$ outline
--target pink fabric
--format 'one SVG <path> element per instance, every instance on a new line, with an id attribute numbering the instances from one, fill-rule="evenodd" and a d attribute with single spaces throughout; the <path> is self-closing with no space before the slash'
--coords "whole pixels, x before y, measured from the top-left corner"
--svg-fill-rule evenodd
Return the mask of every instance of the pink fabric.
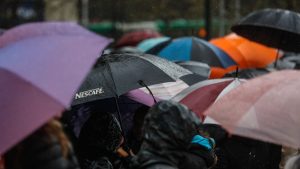
<path id="1" fill-rule="evenodd" d="M 231 80 L 223 82 L 212 84 L 199 88 L 190 93 L 184 98 L 179 102 L 185 105 L 199 116 L 203 118 L 203 112 L 212 104 L 213 104 L 216 99 L 226 86 L 230 84 L 233 81 Z"/>
<path id="2" fill-rule="evenodd" d="M 51 23 L 44 23 L 37 23 L 25 24 L 6 31 L 0 38 L 0 120 L 0 131 L 1 135 L 0 144 L 0 154 L 3 153 L 54 116 L 60 113 L 69 106 L 74 94 L 98 57 L 102 54 L 102 50 L 112 41 L 104 37 L 99 36 L 75 24 L 61 22 Z"/>
<path id="3" fill-rule="evenodd" d="M 127 97 L 135 101 L 143 104 L 150 107 L 154 105 L 155 103 L 153 98 L 150 94 L 146 93 L 143 91 L 139 89 L 135 89 L 135 90 L 130 91 L 125 94 Z M 155 97 L 156 102 L 159 102 L 160 100 L 160 99 Z"/>
<path id="4" fill-rule="evenodd" d="M 1 92 L 0 101 L 0 120 L 1 118 L 0 129 L 1 136 L 0 143 L 0 154 L 2 154 L 7 150 L 17 143 L 55 115 L 60 113 L 64 110 L 64 106 L 52 98 L 48 96 L 45 92 L 41 91 L 19 77 L 9 72 L 0 69 L 0 94 Z"/>
<path id="5" fill-rule="evenodd" d="M 270 142 L 298 148 L 300 147 L 300 115 L 299 111 L 300 101 L 300 71 L 286 70 L 276 72 L 256 78 L 245 83 L 230 92 L 220 99 L 205 112 L 205 114 L 211 117 L 225 127 L 231 133 L 252 138 Z"/>

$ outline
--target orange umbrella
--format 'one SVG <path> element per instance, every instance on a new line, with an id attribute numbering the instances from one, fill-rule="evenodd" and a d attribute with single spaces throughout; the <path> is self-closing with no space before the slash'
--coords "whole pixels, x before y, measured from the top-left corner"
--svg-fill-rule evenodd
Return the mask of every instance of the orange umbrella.
<path id="1" fill-rule="evenodd" d="M 224 77 L 225 74 L 230 72 L 234 72 L 232 71 L 236 70 L 237 65 L 236 67 L 236 65 L 232 66 L 231 66 L 227 68 L 215 67 L 211 67 L 211 73 L 209 79 L 213 79 L 220 78 Z"/>
<path id="2" fill-rule="evenodd" d="M 240 69 L 247 68 L 263 68 L 272 63 L 276 60 L 277 54 L 277 49 L 270 48 L 255 42 L 250 41 L 244 38 L 233 33 L 226 36 L 219 38 L 211 40 L 210 42 L 218 47 L 228 54 L 238 65 Z"/>

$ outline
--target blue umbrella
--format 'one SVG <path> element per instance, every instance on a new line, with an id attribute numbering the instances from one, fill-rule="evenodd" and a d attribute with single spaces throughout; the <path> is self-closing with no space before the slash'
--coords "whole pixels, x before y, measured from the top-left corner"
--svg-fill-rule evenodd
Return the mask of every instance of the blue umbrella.
<path id="1" fill-rule="evenodd" d="M 160 43 L 147 51 L 145 53 L 154 54 L 172 61 L 188 61 L 190 60 L 205 63 L 211 66 L 226 68 L 237 64 L 226 54 L 226 53 L 217 47 L 210 43 L 206 41 L 199 38 L 193 37 L 181 37 L 183 38 L 179 38 L 173 39 L 174 40 L 168 42 L 168 44 L 164 43 Z"/>
<path id="2" fill-rule="evenodd" d="M 147 39 L 138 44 L 137 48 L 142 51 L 144 52 L 152 48 L 158 44 L 169 41 L 171 39 L 168 37 L 160 37 L 156 38 L 153 38 Z"/>

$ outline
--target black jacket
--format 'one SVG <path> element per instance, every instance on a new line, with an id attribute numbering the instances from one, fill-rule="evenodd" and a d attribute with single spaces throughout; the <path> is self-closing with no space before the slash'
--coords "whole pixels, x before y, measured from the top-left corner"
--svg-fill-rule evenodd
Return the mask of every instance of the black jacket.
<path id="1" fill-rule="evenodd" d="M 279 165 L 281 158 L 281 146 L 273 144 L 251 139 L 234 135 L 230 136 L 227 134 L 225 130 L 218 125 L 210 124 L 202 125 L 204 131 L 209 133 L 211 138 L 212 136 L 216 140 L 217 146 L 215 151 L 218 158 L 217 164 L 213 169 L 279 169 Z"/>
<path id="2" fill-rule="evenodd" d="M 115 116 L 109 113 L 99 112 L 94 112 L 87 121 L 86 121 L 81 130 L 77 144 L 77 149 L 76 149 L 80 165 L 82 169 L 113 169 L 112 162 L 112 158 L 114 153 L 121 143 L 122 135 L 120 126 Z"/>
<path id="3" fill-rule="evenodd" d="M 134 163 L 133 168 L 142 169 L 205 169 L 214 164 L 214 153 L 197 144 L 191 144 L 192 137 L 198 134 L 198 129 L 201 124 L 197 116 L 193 113 L 189 111 L 186 107 L 174 102 L 168 101 L 163 101 L 153 106 L 146 117 L 144 123 L 144 140 L 140 151 L 134 159 Z"/>

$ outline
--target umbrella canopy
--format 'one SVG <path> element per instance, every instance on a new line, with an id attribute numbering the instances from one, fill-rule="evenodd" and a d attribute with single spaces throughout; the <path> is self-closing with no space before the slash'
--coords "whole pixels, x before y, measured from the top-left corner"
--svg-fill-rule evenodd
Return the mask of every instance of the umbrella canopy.
<path id="1" fill-rule="evenodd" d="M 97 58 L 101 53 L 104 47 L 109 44 L 111 40 L 97 35 L 73 23 L 68 23 L 54 22 L 36 23 L 26 24 L 7 30 L 4 34 L 0 36 L 0 75 L 1 79 L 0 84 L 0 107 L 1 111 L 0 116 L 1 121 L 0 126 L 1 137 L 0 142 L 0 155 L 43 124 L 55 115 L 61 113 L 64 109 L 68 107 L 75 92 Z"/>
<path id="2" fill-rule="evenodd" d="M 240 78 L 247 79 L 251 79 L 271 72 L 270 70 L 263 68 L 259 69 L 247 69 L 241 70 L 237 72 L 236 71 L 232 72 L 229 73 L 224 76 L 226 77 L 236 77 L 236 76 Z"/>
<path id="3" fill-rule="evenodd" d="M 275 72 L 252 79 L 233 90 L 221 98 L 204 113 L 218 122 L 231 133 L 260 140 L 297 148 L 300 148 L 300 127 L 299 129 L 300 119 L 299 109 L 300 101 L 300 90 L 299 92 L 300 84 L 300 72 L 292 70 L 284 70 Z"/>
<path id="4" fill-rule="evenodd" d="M 272 47 L 277 48 L 288 51 L 300 52 L 300 14 L 292 11 L 281 9 L 262 9 L 264 10 L 255 11 L 251 13 L 245 17 L 230 29 L 234 32 L 246 38 L 266 45 Z"/>
<path id="5" fill-rule="evenodd" d="M 158 44 L 169 41 L 170 40 L 172 39 L 168 37 L 158 37 L 156 38 L 152 38 L 144 40 L 140 43 L 137 46 L 137 48 L 144 52 L 152 48 Z"/>
<path id="6" fill-rule="evenodd" d="M 177 80 L 176 82 L 170 82 L 158 84 L 153 85 L 149 86 L 149 88 L 155 97 L 156 97 L 162 100 L 168 100 L 175 96 L 176 95 L 183 90 L 189 87 L 190 86 L 181 80 Z M 147 93 L 149 93 L 149 92 L 145 87 L 140 89 Z"/>
<path id="7" fill-rule="evenodd" d="M 141 90 L 137 89 L 129 92 L 123 95 L 118 98 L 118 102 L 121 115 L 121 120 L 124 127 L 124 133 L 127 134 L 131 130 L 133 123 L 133 119 L 134 113 L 139 107 L 144 106 L 150 107 L 154 105 L 154 101 L 151 95 L 147 94 Z M 104 99 L 93 102 L 72 107 L 71 111 L 68 112 L 69 115 L 67 121 L 71 127 L 76 137 L 79 137 L 80 131 L 83 125 L 87 120 L 90 116 L 90 113 L 94 110 L 100 110 L 103 112 L 108 112 L 115 113 L 118 111 L 115 105 L 115 100 L 111 98 L 107 99 Z M 156 98 L 157 102 L 160 99 Z"/>
<path id="8" fill-rule="evenodd" d="M 174 81 L 179 78 L 186 75 L 193 73 L 181 67 L 176 64 L 155 56 L 143 54 L 134 54 L 126 53 L 124 54 L 117 54 L 105 55 L 100 58 L 91 72 L 76 94 L 72 105 L 84 103 L 100 99 L 119 96 L 133 89 L 144 87 L 144 85 L 149 85 L 161 83 Z"/>
<path id="9" fill-rule="evenodd" d="M 210 76 L 211 70 L 209 65 L 204 63 L 193 61 L 178 61 L 180 62 L 176 62 L 176 63 L 184 68 L 189 70 L 194 73 L 204 77 L 208 77 L 207 78 Z"/>
<path id="10" fill-rule="evenodd" d="M 129 46 L 135 46 L 142 41 L 146 39 L 158 37 L 159 37 L 163 36 L 158 32 L 154 30 L 150 29 L 147 29 L 143 30 L 138 30 L 127 33 L 122 36 L 117 42 L 115 46 L 118 48 L 118 47 Z"/>
<path id="11" fill-rule="evenodd" d="M 243 80 L 230 78 L 228 79 L 220 79 L 208 80 L 197 83 L 187 88 L 179 93 L 174 97 L 171 99 L 173 100 L 181 103 L 185 105 L 194 112 L 200 117 L 203 118 L 203 114 L 205 110 L 219 98 L 245 81 Z"/>
<path id="12" fill-rule="evenodd" d="M 178 61 L 180 62 L 175 62 L 179 65 L 184 68 L 194 73 L 192 74 L 186 75 L 180 78 L 183 81 L 190 86 L 201 81 L 206 80 L 210 77 L 211 71 L 211 69 L 207 64 L 199 62 L 193 61 Z"/>
<path id="13" fill-rule="evenodd" d="M 189 61 L 191 60 L 205 63 L 211 66 L 226 68 L 232 66 L 236 64 L 227 54 L 215 46 L 209 43 L 204 40 L 194 37 L 184 37 L 182 38 L 178 38 L 171 40 L 173 41 L 168 41 L 168 43 L 163 43 L 159 44 L 147 51 L 145 52 L 150 54 L 154 54 L 172 61 Z"/>
<path id="14" fill-rule="evenodd" d="M 139 50 L 139 49 L 135 47 L 134 47 L 127 46 L 123 47 L 115 49 L 106 49 L 111 51 L 106 52 L 108 51 L 105 51 L 107 55 L 108 54 L 114 54 L 129 53 L 133 53 L 142 54 L 143 52 Z"/>
<path id="15" fill-rule="evenodd" d="M 272 48 L 269 48 L 258 43 L 253 42 L 248 40 L 247 39 L 232 33 L 224 37 L 219 38 L 211 40 L 210 43 L 214 44 L 225 52 L 237 63 L 238 67 L 242 69 L 249 68 L 263 68 L 267 66 L 276 60 L 277 56 L 277 50 Z"/>

